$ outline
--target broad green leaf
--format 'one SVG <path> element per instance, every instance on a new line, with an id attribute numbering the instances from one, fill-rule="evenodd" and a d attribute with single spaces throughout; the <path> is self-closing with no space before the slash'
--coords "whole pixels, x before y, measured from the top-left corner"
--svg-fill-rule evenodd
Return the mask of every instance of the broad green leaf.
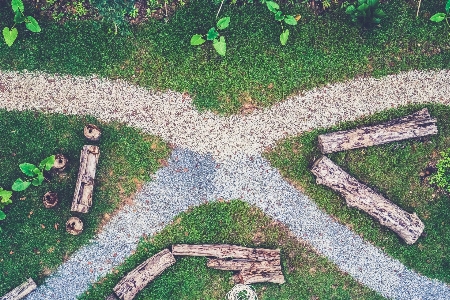
<path id="1" fill-rule="evenodd" d="M 446 14 L 444 13 L 438 13 L 434 15 L 429 19 L 434 22 L 439 22 L 443 21 L 446 17 Z"/>
<path id="2" fill-rule="evenodd" d="M 222 30 L 228 27 L 230 22 L 230 17 L 223 17 L 225 18 L 221 18 L 217 23 L 217 26 L 219 30 Z"/>
<path id="3" fill-rule="evenodd" d="M 372 17 L 372 22 L 375 24 L 380 24 L 381 20 L 382 19 L 378 18 L 374 17 L 373 19 Z"/>
<path id="4" fill-rule="evenodd" d="M 4 205 L 12 203 L 11 199 L 12 193 L 11 191 L 3 190 L 1 187 L 0 189 L 0 203 L 2 203 Z M 0 206 L 1 208 L 1 204 Z"/>
<path id="5" fill-rule="evenodd" d="M 379 18 L 387 17 L 386 16 L 386 15 L 384 11 L 381 9 L 379 8 L 374 11 L 374 16 L 378 17 Z"/>
<path id="6" fill-rule="evenodd" d="M 360 12 L 364 12 L 369 9 L 369 5 L 364 3 L 365 4 L 363 4 L 359 6 L 358 6 L 357 10 L 362 11 Z"/>
<path id="7" fill-rule="evenodd" d="M 213 46 L 219 55 L 224 56 L 225 56 L 226 52 L 226 46 L 225 37 L 223 36 L 221 36 L 219 40 L 215 39 L 213 43 Z"/>
<path id="8" fill-rule="evenodd" d="M 280 41 L 282 45 L 286 45 L 289 35 L 289 30 L 287 29 L 283 31 L 280 36 Z"/>
<path id="9" fill-rule="evenodd" d="M 446 12 L 449 13 L 450 11 L 450 0 L 448 0 L 445 7 Z"/>
<path id="10" fill-rule="evenodd" d="M 1 210 L 0 211 L 0 220 L 4 220 L 6 218 L 6 214 Z"/>
<path id="11" fill-rule="evenodd" d="M 207 40 L 203 39 L 203 35 L 198 34 L 194 34 L 196 35 L 193 35 L 190 41 L 190 44 L 195 46 L 196 45 L 200 45 L 204 43 Z"/>
<path id="12" fill-rule="evenodd" d="M 366 1 L 368 0 L 358 0 L 358 5 L 361 5 L 367 3 Z"/>
<path id="13" fill-rule="evenodd" d="M 44 170 L 48 171 L 53 167 L 55 160 L 55 155 L 52 155 L 44 159 L 40 162 L 39 167 L 41 169 L 46 169 Z"/>
<path id="14" fill-rule="evenodd" d="M 350 14 L 352 14 L 356 9 L 354 5 L 351 5 L 347 7 L 345 13 Z"/>
<path id="15" fill-rule="evenodd" d="M 284 20 L 286 24 L 291 25 L 297 25 L 297 20 L 291 15 L 286 15 Z"/>
<path id="16" fill-rule="evenodd" d="M 22 172 L 28 176 L 35 176 L 34 169 L 38 169 L 37 168 L 34 164 L 27 163 L 23 163 L 19 165 L 19 166 Z"/>
<path id="17" fill-rule="evenodd" d="M 41 30 L 41 29 L 38 23 L 33 17 L 29 16 L 27 16 L 25 20 L 26 22 L 26 28 L 33 32 L 40 32 Z"/>
<path id="18" fill-rule="evenodd" d="M 11 1 L 12 9 L 15 12 L 17 12 L 19 9 L 22 13 L 24 10 L 24 5 L 22 1 L 23 0 L 13 0 Z"/>
<path id="19" fill-rule="evenodd" d="M 17 28 L 12 28 L 11 30 L 7 27 L 5 27 L 2 32 L 6 43 L 9 47 L 12 46 L 18 35 L 18 31 Z"/>
<path id="20" fill-rule="evenodd" d="M 275 13 L 279 10 L 279 6 L 276 2 L 270 1 L 266 1 L 267 8 L 272 12 Z"/>
<path id="21" fill-rule="evenodd" d="M 16 180 L 13 185 L 12 188 L 13 191 L 22 191 L 28 188 L 31 184 L 31 182 L 25 181 L 25 182 L 21 179 L 20 178 Z"/>
<path id="22" fill-rule="evenodd" d="M 277 11 L 279 12 L 275 13 L 274 18 L 275 16 L 275 20 L 280 21 L 282 21 L 284 18 L 283 13 L 281 11 Z"/>
<path id="23" fill-rule="evenodd" d="M 25 16 L 21 13 L 23 12 L 17 11 L 14 17 L 14 22 L 19 24 L 24 22 L 25 20 Z"/>
<path id="24" fill-rule="evenodd" d="M 32 180 L 32 185 L 37 186 L 41 185 L 44 179 L 44 177 L 42 173 L 38 174 L 38 176 Z"/>
<path id="25" fill-rule="evenodd" d="M 219 34 L 214 27 L 210 29 L 207 34 L 207 40 L 213 40 L 219 36 Z"/>
<path id="26" fill-rule="evenodd" d="M 367 0 L 367 4 L 371 7 L 375 7 L 379 4 L 379 0 Z"/>

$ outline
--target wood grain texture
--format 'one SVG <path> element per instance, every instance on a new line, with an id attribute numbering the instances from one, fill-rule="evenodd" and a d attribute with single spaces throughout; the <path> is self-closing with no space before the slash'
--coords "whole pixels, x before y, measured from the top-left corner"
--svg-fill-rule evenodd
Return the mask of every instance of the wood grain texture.
<path id="1" fill-rule="evenodd" d="M 37 288 L 37 286 L 33 279 L 29 278 L 28 280 L 5 295 L 0 298 L 0 300 L 18 300 L 23 298 Z"/>
<path id="2" fill-rule="evenodd" d="M 127 274 L 113 289 L 114 293 L 122 300 L 130 300 L 134 298 L 138 292 L 142 290 L 149 282 L 153 280 L 165 270 L 176 262 L 174 257 L 168 249 L 165 249 L 146 260 L 136 268 Z"/>
<path id="3" fill-rule="evenodd" d="M 365 127 L 344 131 L 334 132 L 318 136 L 318 144 L 320 149 L 323 154 L 382 144 L 397 141 L 430 135 L 437 134 L 438 130 L 436 124 L 436 119 L 430 117 L 428 110 L 425 108 L 411 115 L 374 126 Z"/>
<path id="4" fill-rule="evenodd" d="M 87 213 L 92 205 L 92 199 L 94 186 L 94 182 L 96 170 L 100 153 L 99 147 L 94 145 L 84 145 L 80 157 L 80 165 L 73 199 L 71 209 L 71 211 L 74 211 L 82 213 Z"/>
<path id="5" fill-rule="evenodd" d="M 423 231 L 424 225 L 415 213 L 411 214 L 403 210 L 393 203 L 352 177 L 329 159 L 324 156 L 315 162 L 311 170 L 316 177 L 316 183 L 327 186 L 340 193 L 345 198 L 346 202 L 349 207 L 356 207 L 364 211 L 376 219 L 383 225 L 389 228 L 395 232 L 408 244 L 413 244 L 419 238 Z"/>
<path id="6" fill-rule="evenodd" d="M 269 260 L 279 260 L 280 254 L 280 249 L 271 250 L 273 249 L 252 248 L 248 248 L 239 246 L 224 244 L 210 244 L 196 245 L 180 244 L 178 245 L 172 245 L 172 251 L 173 255 L 190 256 L 201 256 L 223 258 L 245 259 L 250 260 L 260 261 Z"/>
<path id="7" fill-rule="evenodd" d="M 236 271 L 240 271 L 244 269 L 257 269 L 263 272 L 272 272 L 281 271 L 281 266 L 279 260 L 265 261 L 255 261 L 232 259 L 234 260 L 216 259 L 208 259 L 207 264 L 208 267 L 220 270 Z"/>

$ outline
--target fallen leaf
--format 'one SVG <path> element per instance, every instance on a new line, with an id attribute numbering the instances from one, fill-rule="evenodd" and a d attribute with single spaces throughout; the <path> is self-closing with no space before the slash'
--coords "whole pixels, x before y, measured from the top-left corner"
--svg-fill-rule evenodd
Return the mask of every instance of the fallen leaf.
<path id="1" fill-rule="evenodd" d="M 11 255 L 15 252 L 12 251 L 11 250 L 9 254 Z"/>
<path id="2" fill-rule="evenodd" d="M 58 230 L 59 223 L 55 223 L 54 226 L 55 230 Z"/>
<path id="3" fill-rule="evenodd" d="M 44 229 L 45 229 L 45 226 L 42 224 L 40 224 L 41 228 Z"/>

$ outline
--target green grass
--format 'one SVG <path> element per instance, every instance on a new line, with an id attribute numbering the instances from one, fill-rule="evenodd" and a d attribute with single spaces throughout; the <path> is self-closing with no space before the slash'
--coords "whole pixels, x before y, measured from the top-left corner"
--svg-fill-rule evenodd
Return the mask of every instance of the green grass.
<path id="1" fill-rule="evenodd" d="M 29 187 L 26 191 L 13 193 L 13 203 L 5 207 L 6 219 L 0 222 L 1 231 L 0 236 L 0 296 L 31 277 L 40 285 L 45 277 L 77 249 L 88 242 L 94 235 L 106 214 L 110 215 L 130 196 L 136 191 L 142 182 L 150 180 L 150 175 L 159 168 L 159 159 L 167 158 L 170 150 L 162 140 L 117 123 L 102 123 L 91 117 L 78 117 L 55 114 L 43 114 L 35 112 L 8 112 L 0 109 L 0 170 L 0 186 L 11 191 L 11 185 L 17 177 L 25 178 L 18 167 L 20 163 L 27 162 L 37 164 L 44 158 L 52 154 L 61 153 L 69 159 L 69 165 L 63 176 L 56 176 L 39 187 Z M 88 214 L 77 214 L 70 211 L 79 165 L 80 152 L 83 145 L 88 143 L 83 136 L 83 127 L 88 123 L 98 124 L 103 133 L 99 145 L 101 153 L 97 170 L 93 201 L 93 206 Z M 72 214 L 80 217 L 84 223 L 84 232 L 78 236 L 69 235 L 65 230 L 65 223 Z M 58 192 L 59 202 L 55 208 L 45 209 L 42 202 L 43 195 L 49 190 Z"/>
<path id="2" fill-rule="evenodd" d="M 189 46 L 190 37 L 196 33 L 204 33 L 215 24 L 215 15 L 218 7 L 209 0 L 197 0 L 179 8 L 168 23 L 153 21 L 133 29 L 133 35 L 129 37 L 115 36 L 107 33 L 111 26 L 105 25 L 100 29 L 96 30 L 91 22 L 68 22 L 62 25 L 39 20 L 43 31 L 38 34 L 30 33 L 19 25 L 19 38 L 11 48 L 0 43 L 0 70 L 40 70 L 52 73 L 69 73 L 73 75 L 86 75 L 94 73 L 111 78 L 122 78 L 143 86 L 161 90 L 169 89 L 189 92 L 194 98 L 195 105 L 200 109 L 206 109 L 225 114 L 235 113 L 245 103 L 267 106 L 282 100 L 291 94 L 325 84 L 365 75 L 379 76 L 414 69 L 448 69 L 450 60 L 448 28 L 443 23 L 437 24 L 428 20 L 431 15 L 444 9 L 444 2 L 436 0 L 422 2 L 420 17 L 415 17 L 416 7 L 402 0 L 393 0 L 383 5 L 388 17 L 382 21 L 382 27 L 364 31 L 352 23 L 341 9 L 316 17 L 305 4 L 283 4 L 282 10 L 293 15 L 300 14 L 302 18 L 297 26 L 289 28 L 291 32 L 287 46 L 281 46 L 279 40 L 281 28 L 267 8 L 259 4 L 247 5 L 224 5 L 220 16 L 231 16 L 231 24 L 223 33 L 227 40 L 227 56 L 223 58 L 217 54 L 209 42 L 199 47 Z M 7 6 L 0 10 L 0 28 L 11 25 L 12 15 Z"/>
<path id="3" fill-rule="evenodd" d="M 395 234 L 361 211 L 346 206 L 344 199 L 330 189 L 315 183 L 315 178 L 310 171 L 312 164 L 322 156 L 317 146 L 317 138 L 319 134 L 380 122 L 411 113 L 425 106 L 410 106 L 382 112 L 355 122 L 347 122 L 333 128 L 316 130 L 291 138 L 279 142 L 275 148 L 264 155 L 282 174 L 309 195 L 317 205 L 372 243 L 414 270 L 426 276 L 450 283 L 450 222 L 449 195 L 428 184 L 428 180 L 421 180 L 420 175 L 427 167 L 429 163 L 434 163 L 440 158 L 439 153 L 450 148 L 450 107 L 439 105 L 426 105 L 433 117 L 437 118 L 438 135 L 411 140 L 326 155 L 353 176 L 382 194 L 408 212 L 416 212 L 425 225 L 424 236 L 420 237 L 414 245 L 408 245 Z"/>
<path id="4" fill-rule="evenodd" d="M 111 293 L 113 288 L 124 275 L 154 254 L 177 243 L 199 244 L 204 243 L 222 243 L 235 244 L 249 247 L 280 248 L 283 272 L 286 280 L 286 284 L 254 284 L 259 299 L 384 299 L 373 291 L 359 284 L 349 276 L 339 271 L 336 266 L 314 252 L 310 246 L 292 236 L 286 227 L 265 215 L 262 211 L 238 200 L 227 202 L 217 202 L 201 205 L 181 214 L 174 218 L 174 222 L 155 235 L 141 240 L 136 252 L 119 267 L 91 287 L 80 299 L 88 300 L 103 299 Z M 224 299 L 227 292 L 233 287 L 232 272 L 216 270 L 206 267 L 206 257 L 176 257 L 177 262 L 142 290 L 135 299 Z"/>

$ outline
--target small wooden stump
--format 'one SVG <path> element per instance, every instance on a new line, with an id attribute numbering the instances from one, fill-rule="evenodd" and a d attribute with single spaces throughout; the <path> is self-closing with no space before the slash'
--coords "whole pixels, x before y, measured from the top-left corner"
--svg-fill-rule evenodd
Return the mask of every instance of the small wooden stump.
<path id="1" fill-rule="evenodd" d="M 151 257 L 141 264 L 136 268 L 126 275 L 113 289 L 115 294 L 122 300 L 130 300 L 134 298 L 138 292 L 142 290 L 149 282 L 153 280 L 159 275 L 166 269 L 174 264 L 176 261 L 174 257 L 171 252 L 167 248 Z"/>
<path id="2" fill-rule="evenodd" d="M 0 300 L 18 300 L 23 298 L 37 288 L 37 286 L 33 279 L 29 278 L 28 280 L 5 295 L 0 298 Z"/>
<path id="3" fill-rule="evenodd" d="M 100 140 L 101 135 L 101 131 L 100 130 L 97 126 L 92 124 L 89 124 L 84 127 L 84 134 L 86 138 L 90 141 L 96 142 Z"/>
<path id="4" fill-rule="evenodd" d="M 75 235 L 79 235 L 83 230 L 83 223 L 79 218 L 75 217 L 71 217 L 66 223 L 66 229 L 69 234 Z"/>
<path id="5" fill-rule="evenodd" d="M 324 154 L 340 151 L 383 144 L 395 141 L 437 134 L 438 130 L 436 124 L 436 119 L 430 117 L 428 110 L 425 108 L 413 114 L 378 125 L 343 131 L 334 132 L 318 136 L 318 142 L 320 150 Z"/>
<path id="6" fill-rule="evenodd" d="M 74 211 L 82 213 L 87 213 L 92 205 L 92 199 L 94 186 L 94 182 L 96 170 L 100 153 L 99 147 L 92 145 L 84 145 L 80 157 L 80 166 L 71 209 L 71 211 Z"/>
<path id="7" fill-rule="evenodd" d="M 43 198 L 43 203 L 46 208 L 51 208 L 55 206 L 58 202 L 58 197 L 57 193 L 48 191 L 50 192 L 48 192 L 46 193 Z"/>
<path id="8" fill-rule="evenodd" d="M 55 161 L 50 171 L 51 172 L 55 174 L 59 174 L 64 171 L 68 164 L 68 160 L 64 155 L 60 154 L 56 154 L 55 157 Z"/>
<path id="9" fill-rule="evenodd" d="M 317 177 L 317 183 L 325 185 L 342 194 L 346 201 L 348 207 L 356 207 L 364 211 L 376 219 L 383 225 L 389 228 L 398 234 L 408 244 L 413 244 L 419 238 L 423 231 L 424 225 L 415 213 L 411 214 L 403 210 L 393 203 L 363 184 L 359 182 L 348 174 L 326 157 L 324 156 L 315 162 L 311 170 L 313 174 Z"/>

